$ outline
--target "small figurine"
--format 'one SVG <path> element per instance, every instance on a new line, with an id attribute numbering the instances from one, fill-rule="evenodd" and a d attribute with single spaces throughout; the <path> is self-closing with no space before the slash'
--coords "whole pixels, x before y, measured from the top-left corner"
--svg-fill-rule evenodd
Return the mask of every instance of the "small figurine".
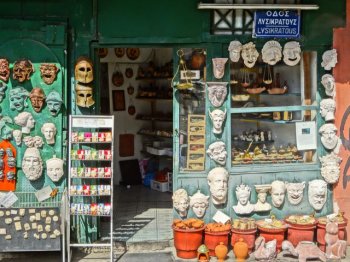
<path id="1" fill-rule="evenodd" d="M 294 247 L 290 241 L 286 240 L 282 242 L 282 248 L 288 255 L 288 253 L 292 255 L 293 256 L 298 257 L 299 262 L 304 262 L 308 260 L 309 259 L 319 259 L 324 262 L 326 262 L 326 257 L 325 253 L 320 250 L 317 246 L 317 245 L 312 242 L 307 241 L 303 241 L 299 242 L 299 243 L 295 249 Z"/>
<path id="2" fill-rule="evenodd" d="M 339 259 L 344 258 L 346 257 L 347 243 L 345 240 L 340 240 L 338 236 L 338 224 L 335 222 L 328 222 L 326 225 L 326 232 L 325 236 L 326 248 L 326 254 L 327 258 L 332 259 Z"/>
<path id="3" fill-rule="evenodd" d="M 265 244 L 265 239 L 263 236 L 259 236 L 255 241 L 255 252 L 252 253 L 256 261 L 274 261 L 277 255 L 276 246 L 277 248 L 277 240 L 275 239 L 271 241 L 270 241 Z"/>

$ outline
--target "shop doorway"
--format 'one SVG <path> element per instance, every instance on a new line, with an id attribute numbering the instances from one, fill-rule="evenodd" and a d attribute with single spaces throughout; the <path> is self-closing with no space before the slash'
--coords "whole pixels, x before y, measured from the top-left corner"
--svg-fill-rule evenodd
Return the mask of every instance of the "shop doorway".
<path id="1" fill-rule="evenodd" d="M 171 197 L 172 185 L 173 147 L 172 141 L 173 117 L 173 92 L 171 86 L 173 71 L 173 48 L 153 47 L 141 48 L 133 46 L 122 46 L 124 47 L 102 48 L 98 49 L 99 59 L 99 73 L 100 85 L 98 97 L 101 114 L 115 115 L 114 152 L 114 204 L 114 240 L 122 246 L 129 246 L 134 244 L 159 243 L 164 247 L 172 237 L 171 223 L 173 218 Z"/>

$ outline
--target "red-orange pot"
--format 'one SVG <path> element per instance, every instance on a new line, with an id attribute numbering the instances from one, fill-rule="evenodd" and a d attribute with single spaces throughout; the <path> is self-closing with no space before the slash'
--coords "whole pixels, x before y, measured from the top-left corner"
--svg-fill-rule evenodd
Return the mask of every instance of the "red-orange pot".
<path id="1" fill-rule="evenodd" d="M 240 237 L 241 238 L 247 243 L 248 247 L 248 253 L 250 253 L 253 251 L 255 243 L 257 229 L 249 229 L 245 230 L 237 229 L 232 229 L 231 232 L 231 243 L 232 247 L 234 247 L 235 243 L 239 241 Z"/>
<path id="2" fill-rule="evenodd" d="M 288 227 L 287 240 L 291 242 L 292 243 L 294 247 L 296 247 L 300 241 L 309 241 L 313 242 L 314 240 L 315 230 L 316 226 L 316 222 L 312 224 L 308 224 L 304 225 L 287 222 L 285 222 L 289 225 Z"/>
<path id="3" fill-rule="evenodd" d="M 229 230 L 225 231 L 219 232 L 209 232 L 205 231 L 205 233 L 204 244 L 208 247 L 210 256 L 215 256 L 215 247 L 221 243 L 222 241 L 225 246 L 228 246 L 229 232 Z"/>
<path id="4" fill-rule="evenodd" d="M 203 232 L 205 227 L 204 227 L 197 229 L 191 229 L 187 230 L 183 229 L 177 229 L 173 227 L 174 245 L 176 249 L 177 255 L 180 258 L 189 259 L 196 258 L 197 256 L 197 251 L 198 247 L 202 244 Z"/>
<path id="5" fill-rule="evenodd" d="M 324 253 L 326 248 L 325 238 L 326 228 L 326 224 L 321 223 L 317 223 L 316 231 L 318 246 Z M 347 238 L 346 225 L 347 227 L 347 218 L 346 220 L 345 218 L 343 223 L 338 223 L 338 227 L 339 231 L 338 232 L 338 236 L 340 240 L 346 240 Z"/>
<path id="6" fill-rule="evenodd" d="M 264 237 L 266 242 L 276 239 L 277 241 L 277 252 L 279 252 L 281 251 L 282 243 L 285 238 L 285 232 L 287 231 L 287 227 L 279 228 L 267 228 L 259 226 L 258 227 L 259 231 L 259 235 Z"/>

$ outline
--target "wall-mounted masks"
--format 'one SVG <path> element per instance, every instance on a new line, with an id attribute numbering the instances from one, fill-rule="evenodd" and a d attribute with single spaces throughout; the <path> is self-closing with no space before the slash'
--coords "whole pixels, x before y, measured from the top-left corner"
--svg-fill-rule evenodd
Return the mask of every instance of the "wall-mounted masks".
<path id="1" fill-rule="evenodd" d="M 93 80 L 94 79 L 93 74 L 93 66 L 92 62 L 89 58 L 85 57 L 80 57 L 79 59 L 78 57 L 75 67 L 75 78 L 77 82 L 84 83 L 84 84 L 91 83 Z"/>
<path id="2" fill-rule="evenodd" d="M 25 107 L 28 107 L 27 98 L 29 97 L 29 93 L 27 90 L 20 86 L 16 86 L 18 87 L 13 88 L 9 91 L 10 107 L 11 110 L 17 110 L 18 112 L 22 111 Z"/>
<path id="3" fill-rule="evenodd" d="M 47 84 L 50 85 L 54 82 L 57 76 L 57 74 L 60 69 L 54 64 L 50 63 L 42 63 L 40 66 L 40 71 L 42 80 Z"/>
<path id="4" fill-rule="evenodd" d="M 93 98 L 93 91 L 92 87 L 87 86 L 83 85 L 77 83 L 75 87 L 76 97 L 76 104 L 81 107 L 86 107 L 86 108 L 90 107 L 95 104 L 95 102 Z"/>
<path id="5" fill-rule="evenodd" d="M 42 88 L 36 87 L 38 88 L 33 88 L 29 95 L 32 106 L 35 112 L 40 112 L 44 104 L 45 100 L 45 94 Z"/>
<path id="6" fill-rule="evenodd" d="M 5 81 L 3 82 L 7 82 L 9 78 L 10 74 L 9 61 L 5 58 L 1 58 L 0 61 L 0 80 Z"/>
<path id="7" fill-rule="evenodd" d="M 13 78 L 17 80 L 22 83 L 23 82 L 30 79 L 31 74 L 34 72 L 34 67 L 31 61 L 26 59 L 25 60 L 15 61 L 14 65 L 13 66 Z"/>
<path id="8" fill-rule="evenodd" d="M 52 116 L 57 116 L 61 109 L 61 107 L 63 103 L 63 101 L 60 94 L 59 93 L 55 91 L 52 91 L 47 95 L 46 100 L 46 101 L 48 109 Z"/>

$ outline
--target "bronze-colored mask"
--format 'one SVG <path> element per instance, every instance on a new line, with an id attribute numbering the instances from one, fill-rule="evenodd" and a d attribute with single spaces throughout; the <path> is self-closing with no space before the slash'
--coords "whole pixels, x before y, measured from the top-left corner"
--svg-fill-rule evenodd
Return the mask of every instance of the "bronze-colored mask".
<path id="1" fill-rule="evenodd" d="M 7 82 L 9 78 L 10 72 L 9 65 L 9 61 L 5 58 L 1 58 L 0 61 L 0 79 L 5 82 Z"/>
<path id="2" fill-rule="evenodd" d="M 94 77 L 93 76 L 93 67 L 92 62 L 89 58 L 85 57 L 79 57 L 77 61 L 75 67 L 75 78 L 77 82 L 84 83 L 84 84 L 92 82 Z"/>
<path id="3" fill-rule="evenodd" d="M 55 81 L 57 74 L 60 69 L 54 64 L 52 63 L 44 63 L 40 65 L 40 69 L 41 77 L 46 84 L 50 85 Z"/>
<path id="4" fill-rule="evenodd" d="M 15 61 L 13 68 L 13 78 L 17 80 L 22 83 L 23 82 L 30 79 L 30 75 L 34 72 L 34 67 L 31 61 L 29 60 L 21 60 L 19 61 Z"/>
<path id="5" fill-rule="evenodd" d="M 33 108 L 36 113 L 40 112 L 44 104 L 45 100 L 46 97 L 44 92 L 42 88 L 38 87 L 34 88 L 33 88 L 30 94 L 30 100 Z"/>

